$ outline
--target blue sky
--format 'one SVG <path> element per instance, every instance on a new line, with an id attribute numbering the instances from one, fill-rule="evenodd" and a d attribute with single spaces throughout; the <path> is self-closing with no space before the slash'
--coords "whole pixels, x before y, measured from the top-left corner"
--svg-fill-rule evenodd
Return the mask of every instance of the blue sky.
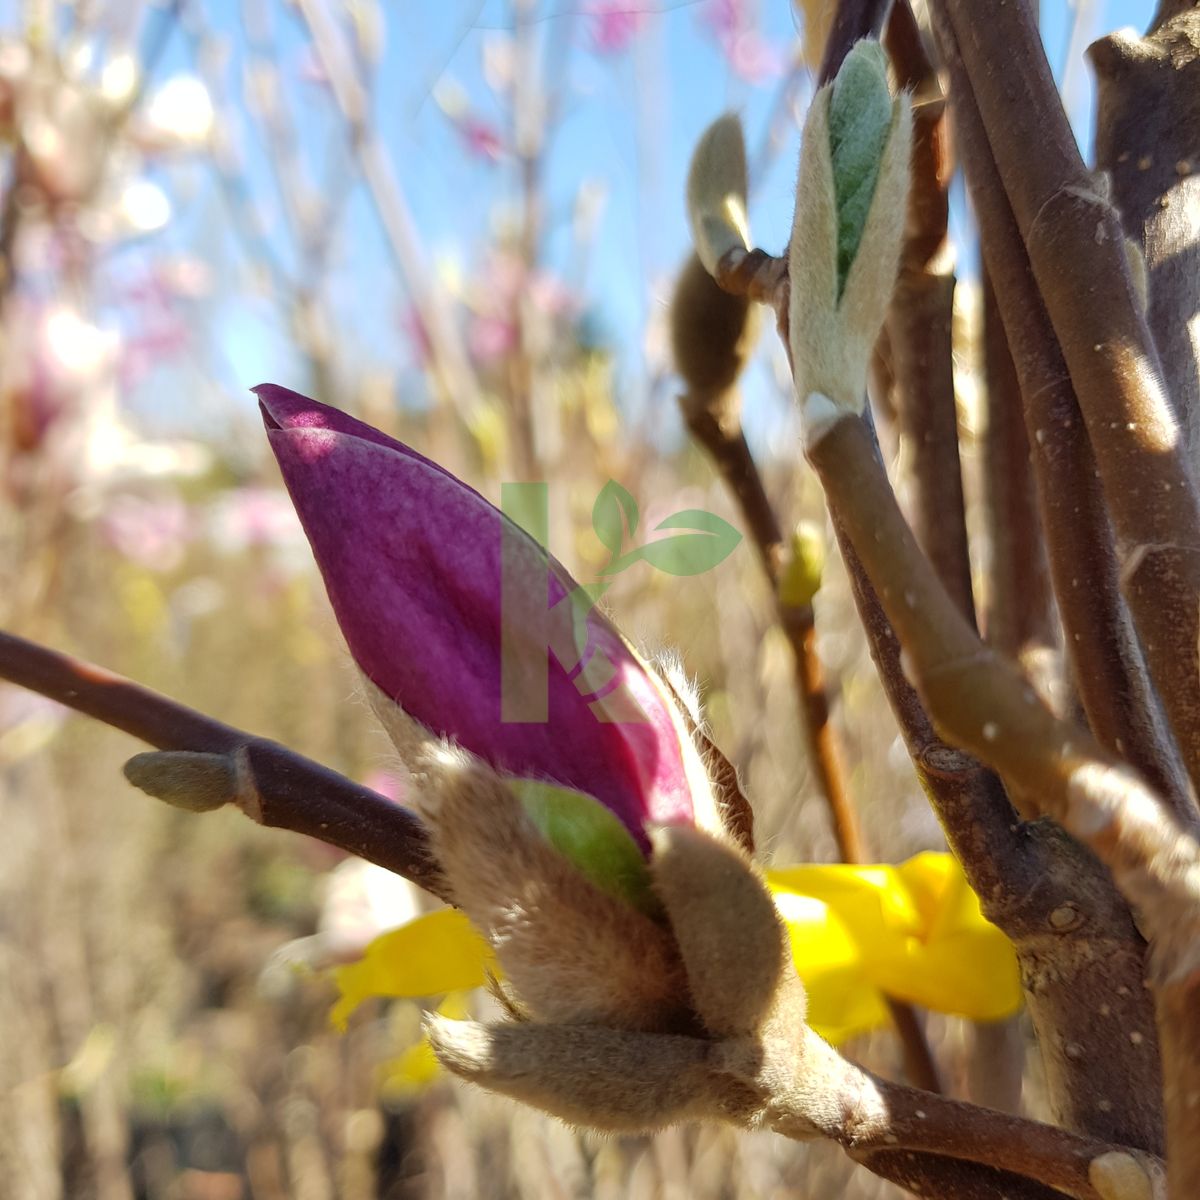
<path id="1" fill-rule="evenodd" d="M 629 0 L 650 14 L 627 50 L 602 56 L 592 49 L 586 0 L 539 0 L 538 33 L 553 50 L 547 69 L 563 81 L 564 106 L 546 155 L 546 264 L 583 288 L 601 334 L 617 351 L 622 400 L 634 413 L 645 400 L 644 329 L 664 301 L 670 276 L 688 249 L 681 195 L 690 151 L 702 129 L 729 108 L 742 114 L 753 158 L 766 166 L 754 180 L 750 216 L 757 241 L 769 250 L 782 247 L 789 227 L 796 144 L 795 132 L 765 159 L 759 152 L 780 92 L 780 76 L 756 87 L 734 75 L 705 19 L 711 0 Z M 484 59 L 504 43 L 512 24 L 510 0 L 379 0 L 384 30 L 371 110 L 420 235 L 421 252 L 433 271 L 474 270 L 496 222 L 512 211 L 516 177 L 510 160 L 480 161 L 468 155 L 434 95 L 439 88 L 457 87 L 475 113 L 505 129 L 505 105 L 485 82 Z M 240 180 L 263 219 L 265 249 L 288 269 L 296 258 L 284 231 L 283 200 L 244 106 L 246 77 L 257 55 L 275 62 L 295 127 L 303 172 L 322 193 L 346 184 L 344 127 L 325 88 L 305 78 L 311 54 L 306 31 L 289 6 L 277 0 L 214 0 L 187 6 L 194 19 L 171 32 L 156 68 L 156 78 L 194 69 L 217 50 L 221 124 L 239 150 Z M 211 167 L 202 161 L 169 165 L 161 177 L 176 201 L 176 220 L 150 252 L 171 248 L 201 255 L 218 275 L 218 300 L 204 310 L 201 337 L 210 356 L 208 387 L 238 409 L 247 386 L 269 378 L 303 389 L 308 384 L 283 313 L 257 293 L 248 267 L 256 248 L 231 232 L 228 209 Z M 344 375 L 349 379 L 361 363 L 400 368 L 400 401 L 419 395 L 419 379 L 402 371 L 412 354 L 400 319 L 407 301 L 363 185 L 352 183 L 339 221 L 327 283 Z M 1042 4 L 1049 56 L 1057 75 L 1073 60 L 1065 95 L 1084 146 L 1090 137 L 1090 79 L 1079 53 L 1094 36 L 1124 24 L 1144 24 L 1150 7 L 1125 0 Z M 762 369 L 749 382 L 752 436 L 766 439 L 781 422 L 787 406 Z M 603 198 L 585 275 L 579 277 L 570 217 L 581 186 Z M 784 59 L 799 32 L 789 0 L 757 0 L 758 28 Z M 155 373 L 130 401 L 146 416 L 178 418 L 180 406 L 162 403 L 164 371 Z M 142 28 L 143 44 L 155 39 L 162 16 L 152 9 Z M 15 28 L 17 4 L 0 3 L 6 27 Z M 343 12 L 341 0 L 323 0 L 326 12 Z M 960 275 L 973 272 L 971 255 L 960 258 Z M 246 21 L 247 12 L 264 14 L 258 29 Z M 109 10 L 120 13 L 126 0 L 110 0 Z"/>

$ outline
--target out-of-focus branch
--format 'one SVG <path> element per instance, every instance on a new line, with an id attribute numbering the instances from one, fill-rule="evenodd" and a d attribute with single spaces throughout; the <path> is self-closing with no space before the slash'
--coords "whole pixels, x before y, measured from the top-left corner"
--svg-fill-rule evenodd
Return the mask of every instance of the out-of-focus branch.
<path id="1" fill-rule="evenodd" d="M 1196 647 L 1200 622 L 1200 548 L 1193 545 L 1200 522 L 1200 500 L 1175 415 L 1162 384 L 1161 365 L 1130 276 L 1120 219 L 1094 176 L 1086 170 L 1063 111 L 1035 24 L 1025 5 L 996 6 L 982 23 L 976 7 L 959 0 L 935 0 L 930 11 L 951 29 L 970 81 L 989 145 L 1079 400 L 1118 539 L 1122 584 L 1146 651 L 1148 664 L 1192 781 L 1200 781 L 1200 659 Z M 1004 69 L 996 63 L 996 46 L 1004 47 Z"/>
<path id="2" fill-rule="evenodd" d="M 1108 172 L 1126 233 L 1144 248 L 1149 283 L 1147 320 L 1154 336 L 1168 393 L 1187 436 L 1193 463 L 1200 448 L 1200 8 L 1193 3 L 1161 7 L 1150 32 L 1142 39 L 1124 30 L 1096 42 L 1089 51 L 1097 80 L 1096 159 L 1098 168 Z"/>
<path id="3" fill-rule="evenodd" d="M 943 61 L 951 77 L 957 140 L 980 226 L 983 251 L 1020 378 L 1047 551 L 1073 675 L 1092 732 L 1110 752 L 1126 759 L 1161 791 L 1184 820 L 1191 819 L 1192 809 L 1174 751 L 1162 727 L 1141 654 L 1120 594 L 1119 565 L 1097 479 L 1094 458 L 1059 341 L 1047 316 L 975 106 L 973 90 L 949 27 L 941 24 L 938 29 Z"/>
<path id="4" fill-rule="evenodd" d="M 678 404 L 691 436 L 711 457 L 736 502 L 775 599 L 777 615 L 793 651 L 802 728 L 811 767 L 828 809 L 840 858 L 847 863 L 867 861 L 859 823 L 846 787 L 843 761 L 830 720 L 821 664 L 817 655 L 811 594 L 795 604 L 780 592 L 784 548 L 783 533 L 742 430 L 737 380 L 754 341 L 754 314 L 746 298 L 727 294 L 709 275 L 697 255 L 692 255 L 683 268 L 671 302 L 671 329 L 676 364 L 686 385 Z"/>
<path id="5" fill-rule="evenodd" d="M 774 597 L 778 619 L 792 649 L 802 730 L 810 766 L 828 810 L 840 860 L 859 864 L 869 859 L 846 781 L 842 755 L 830 716 L 823 668 L 818 652 L 811 593 L 819 583 L 815 564 L 794 564 L 808 577 L 795 595 L 783 585 L 784 541 L 780 525 L 741 427 L 737 381 L 753 339 L 754 320 L 747 297 L 727 294 L 709 275 L 698 256 L 693 255 L 683 269 L 672 300 L 671 321 L 676 362 L 688 389 L 679 398 L 681 412 L 694 440 L 709 453 L 738 506 Z M 889 1001 L 910 1079 L 931 1091 L 940 1088 L 936 1066 L 915 1012 L 905 1003 Z M 764 260 L 768 272 L 778 260 Z"/>
<path id="6" fill-rule="evenodd" d="M 913 145 L 907 221 L 899 271 L 887 320 L 895 403 L 912 487 L 912 522 L 920 544 L 963 613 L 975 620 L 954 392 L 952 335 L 955 282 L 952 253 L 948 243 L 948 191 L 952 173 L 946 108 L 934 68 L 925 51 L 918 26 L 906 0 L 894 4 L 884 38 L 901 87 L 913 94 Z"/>
<path id="7" fill-rule="evenodd" d="M 226 765 L 230 789 L 224 800 L 237 805 L 247 816 L 263 826 L 292 830 L 325 841 L 395 872 L 439 896 L 445 891 L 439 872 L 428 853 L 424 827 L 410 811 L 335 772 L 272 741 L 236 729 L 104 669 L 0 631 L 0 678 L 34 691 L 166 751 L 182 751 L 209 756 L 210 775 L 220 774 L 219 759 Z M 145 763 L 142 777 L 148 781 L 157 774 L 152 763 Z"/>
<path id="8" fill-rule="evenodd" d="M 447 400 L 469 414 L 481 410 L 482 398 L 477 380 L 458 331 L 437 288 L 429 282 L 433 277 L 422 256 L 410 212 L 393 165 L 369 119 L 369 99 L 358 79 L 343 36 L 319 0 L 298 0 L 298 7 L 305 22 L 339 108 L 347 124 L 367 189 L 407 290 L 421 318 L 433 350 L 433 362 Z"/>
<path id="9" fill-rule="evenodd" d="M 513 297 L 512 321 L 518 333 L 518 345 L 510 360 L 507 403 L 512 465 L 518 479 L 536 478 L 538 457 L 534 423 L 536 379 L 535 349 L 529 304 L 529 284 L 538 259 L 542 222 L 542 205 L 539 190 L 544 136 L 545 104 L 539 76 L 535 16 L 536 4 L 529 0 L 517 0 L 513 3 L 515 70 L 513 88 L 513 147 L 518 167 L 521 204 L 518 249 L 526 283 Z"/>

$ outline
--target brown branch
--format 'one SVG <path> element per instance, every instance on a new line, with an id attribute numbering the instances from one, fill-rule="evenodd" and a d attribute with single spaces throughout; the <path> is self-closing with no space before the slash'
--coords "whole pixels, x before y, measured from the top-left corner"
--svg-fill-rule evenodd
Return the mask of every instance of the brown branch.
<path id="1" fill-rule="evenodd" d="M 983 439 L 984 494 L 989 546 L 986 622 L 987 641 L 1009 656 L 1025 661 L 1031 652 L 1053 646 L 1057 640 L 1048 567 L 1037 505 L 1037 490 L 1020 383 L 990 277 L 983 271 L 983 362 L 986 387 L 986 426 Z M 1120 602 L 1113 570 L 1111 596 Z M 1090 592 L 1084 597 L 1090 611 L 1094 604 Z M 1072 529 L 1084 524 L 1075 513 Z"/>
<path id="2" fill-rule="evenodd" d="M 1019 4 L 995 6 L 981 23 L 975 6 L 960 0 L 935 0 L 932 13 L 951 28 L 969 78 L 988 141 L 1079 400 L 1119 543 L 1122 584 L 1146 650 L 1147 660 L 1191 779 L 1200 782 L 1200 547 L 1192 545 L 1200 528 L 1200 500 L 1171 406 L 1161 383 L 1161 367 L 1130 276 L 1119 217 L 1081 160 L 1028 8 Z M 1004 47 L 1004 69 L 997 69 L 996 47 Z"/>
<path id="3" fill-rule="evenodd" d="M 686 1120 L 711 1119 L 741 1127 L 766 1128 L 796 1141 L 830 1140 L 871 1171 L 936 1200 L 1116 1200 L 1164 1200 L 1164 1166 L 1158 1158 L 1117 1144 L 885 1081 L 839 1055 L 796 1017 L 786 983 L 767 1026 L 758 1036 L 710 1039 L 637 1032 L 600 1026 L 507 1022 L 487 1026 L 432 1017 L 425 1027 L 440 1061 L 459 1076 L 578 1124 L 620 1132 L 641 1132 Z"/>
<path id="4" fill-rule="evenodd" d="M 275 743 L 227 725 L 107 670 L 0 631 L 0 676 L 164 750 L 197 752 L 227 758 L 241 786 L 228 799 L 263 826 L 292 830 L 339 847 L 411 880 L 440 897 L 445 892 L 440 873 L 428 854 L 424 826 L 411 812 L 316 762 Z"/>
<path id="5" fill-rule="evenodd" d="M 1150 33 L 1144 39 L 1122 32 L 1097 41 L 1088 51 L 1097 76 L 1096 166 L 1108 173 L 1127 235 L 1144 248 L 1149 286 L 1147 317 L 1163 368 L 1164 382 L 1180 422 L 1187 434 L 1193 462 L 1200 447 L 1200 218 L 1200 11 L 1194 4 L 1181 5 L 1172 16 L 1160 9 Z"/>
<path id="6" fill-rule="evenodd" d="M 878 37 L 884 26 L 891 0 L 839 0 L 836 13 L 827 38 L 818 79 L 818 86 L 833 81 L 854 43 L 865 38 Z"/>
<path id="7" fill-rule="evenodd" d="M 848 415 L 808 442 L 806 453 L 820 476 L 832 508 L 838 512 L 904 645 L 910 672 L 931 713 L 951 740 L 975 753 L 1011 779 L 1037 811 L 1053 818 L 1108 865 L 1119 888 L 1136 910 L 1152 945 L 1151 984 L 1161 1000 L 1186 984 L 1200 948 L 1200 847 L 1156 794 L 1136 775 L 1107 753 L 1082 730 L 1056 717 L 1039 699 L 1019 671 L 981 642 L 928 566 L 896 504 L 865 423 Z M 1163 1065 L 1169 1079 L 1200 1082 L 1200 1061 L 1166 1059 Z M 1151 1031 L 1135 1028 L 1126 1035 L 1139 1050 L 1148 1051 Z"/>
<path id="8" fill-rule="evenodd" d="M 912 167 L 907 220 L 899 270 L 887 323 L 900 432 L 906 446 L 912 491 L 912 521 L 918 541 L 963 612 L 975 620 L 954 390 L 952 333 L 955 278 L 948 246 L 948 191 L 952 172 L 945 102 L 910 6 L 902 0 L 893 7 L 884 38 L 901 87 L 914 94 Z"/>
<path id="9" fill-rule="evenodd" d="M 937 24 L 943 62 L 950 73 L 957 142 L 980 226 L 983 252 L 1020 379 L 1049 563 L 1073 675 L 1090 726 L 1100 743 L 1143 773 L 1186 821 L 1193 812 L 1175 750 L 1165 733 L 1134 631 L 1120 593 L 1119 564 L 1097 478 L 1093 454 L 1061 348 L 1038 291 L 1020 235 L 997 173 L 953 32 L 944 21 Z"/>
<path id="10" fill-rule="evenodd" d="M 831 508 L 844 560 L 873 659 L 926 795 L 987 917 L 1013 941 L 1021 964 L 1023 984 L 1042 1050 L 1049 1090 L 1058 1116 L 1070 1127 L 1155 1150 L 1161 1143 L 1161 1125 L 1155 1109 L 1138 1098 L 1158 1091 L 1157 1059 L 1130 1047 L 1123 1030 L 1152 1026 L 1151 1008 L 1143 986 L 1145 946 L 1108 875 L 1093 857 L 1042 823 L 1020 823 L 998 778 L 975 757 L 946 743 L 935 728 L 901 661 L 901 645 L 835 509 Z M 1109 996 L 1107 1013 L 1078 1024 L 1080 996 Z"/>
<path id="11" fill-rule="evenodd" d="M 1148 1185 L 1152 1177 L 1161 1177 L 1162 1164 L 1152 1158 L 1133 1155 L 1124 1147 L 1072 1133 L 1060 1128 L 942 1097 L 933 1097 L 880 1079 L 873 1080 L 888 1119 L 877 1128 L 870 1128 L 870 1116 L 863 1122 L 871 1131 L 855 1130 L 851 1138 L 840 1138 L 849 1155 L 878 1173 L 889 1156 L 897 1154 L 896 1173 L 887 1176 L 903 1184 L 905 1163 L 918 1179 L 936 1177 L 938 1166 L 950 1173 L 959 1168 L 956 1189 L 921 1193 L 961 1199 L 965 1196 L 1045 1196 L 1048 1187 L 1064 1195 L 1082 1198 L 1102 1197 L 1093 1180 L 1094 1163 L 1108 1155 L 1121 1156 L 1144 1171 Z M 963 1175 L 961 1170 L 966 1160 L 985 1168 Z"/>

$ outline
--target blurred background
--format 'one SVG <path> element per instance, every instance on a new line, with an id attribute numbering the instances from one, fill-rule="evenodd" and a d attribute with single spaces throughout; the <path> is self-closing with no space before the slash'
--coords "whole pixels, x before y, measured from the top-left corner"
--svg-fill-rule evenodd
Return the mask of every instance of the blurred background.
<path id="1" fill-rule="evenodd" d="M 636 496 L 646 528 L 683 507 L 737 517 L 707 461 L 682 435 L 666 330 L 666 300 L 688 244 L 681 194 L 689 153 L 702 128 L 727 108 L 743 115 L 750 153 L 752 223 L 758 243 L 777 253 L 787 240 L 799 118 L 810 95 L 833 0 L 158 0 L 0 0 L 0 626 L 105 664 L 233 724 L 276 738 L 392 795 L 399 789 L 390 749 L 364 705 L 301 532 L 269 457 L 249 387 L 270 379 L 344 408 L 431 455 L 495 500 L 505 479 L 549 482 L 552 550 L 586 582 L 607 557 L 589 522 L 593 500 L 610 477 Z M 899 1195 L 829 1150 L 712 1129 L 673 1130 L 653 1139 L 599 1139 L 398 1063 L 417 1037 L 415 1005 L 369 1004 L 340 1035 L 327 1020 L 334 992 L 320 968 L 424 905 L 413 890 L 301 838 L 259 829 L 231 811 L 198 818 L 157 805 L 125 784 L 119 769 L 137 743 L 0 683 L 0 1180 L 17 1200 L 331 1200 L 335 1197 L 863 1197 Z M 739 767 L 757 813 L 760 849 L 774 861 L 832 861 L 835 846 L 801 746 L 789 651 L 751 547 L 746 546 L 695 580 L 630 569 L 608 593 L 617 622 L 647 647 L 675 650 L 701 687 L 717 741 Z M 819 638 L 856 804 L 880 861 L 943 845 L 874 681 L 836 562 L 816 600 Z M 744 425 L 784 522 L 823 518 L 818 489 L 801 464 L 782 351 L 765 335 L 743 385 Z M 1145 15 L 1131 2 L 1043 4 L 1047 48 L 1084 146 L 1090 130 L 1090 84 L 1081 52 L 1096 34 Z M 960 323 L 960 407 L 968 490 L 973 486 L 975 262 L 962 194 L 956 191 Z M 952 1091 L 968 1086 L 963 1023 L 930 1017 L 927 1028 Z M 870 1066 L 897 1072 L 895 1040 L 883 1031 L 851 1047 Z M 1036 1063 L 1029 1063 L 1025 1107 L 1037 1113 Z"/>

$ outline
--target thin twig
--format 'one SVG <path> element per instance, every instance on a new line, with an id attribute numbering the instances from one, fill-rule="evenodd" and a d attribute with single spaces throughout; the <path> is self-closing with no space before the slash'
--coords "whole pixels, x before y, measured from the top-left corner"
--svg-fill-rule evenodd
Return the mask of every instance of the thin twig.
<path id="1" fill-rule="evenodd" d="M 710 454 L 741 511 L 743 523 L 750 534 L 775 599 L 778 619 L 791 647 L 795 664 L 797 697 L 801 707 L 802 729 L 809 754 L 809 761 L 828 810 L 840 860 L 847 863 L 863 863 L 869 859 L 845 777 L 844 761 L 830 717 L 823 668 L 817 648 L 814 614 L 811 603 L 797 606 L 786 603 L 779 590 L 783 538 L 779 523 L 740 425 L 720 420 L 704 405 L 688 403 L 680 405 L 693 438 Z M 886 999 L 903 1050 L 906 1074 L 916 1085 L 931 1091 L 941 1090 L 937 1067 L 915 1010 L 905 1002 Z"/>
<path id="2" fill-rule="evenodd" d="M 0 676 L 164 750 L 187 751 L 234 757 L 243 787 L 229 799 L 259 824 L 307 834 L 378 864 L 441 896 L 444 889 L 439 872 L 428 855 L 424 828 L 412 812 L 320 764 L 275 743 L 227 725 L 105 669 L 0 631 Z"/>
<path id="3" fill-rule="evenodd" d="M 948 244 L 949 185 L 953 170 L 949 147 L 947 112 L 934 67 L 926 55 L 917 23 L 906 0 L 893 6 L 884 37 L 900 86 L 914 95 L 912 168 L 907 220 L 898 276 L 887 320 L 895 402 L 909 466 L 912 496 L 912 521 L 918 540 L 963 612 L 975 620 L 954 386 L 952 337 L 955 276 Z"/>

